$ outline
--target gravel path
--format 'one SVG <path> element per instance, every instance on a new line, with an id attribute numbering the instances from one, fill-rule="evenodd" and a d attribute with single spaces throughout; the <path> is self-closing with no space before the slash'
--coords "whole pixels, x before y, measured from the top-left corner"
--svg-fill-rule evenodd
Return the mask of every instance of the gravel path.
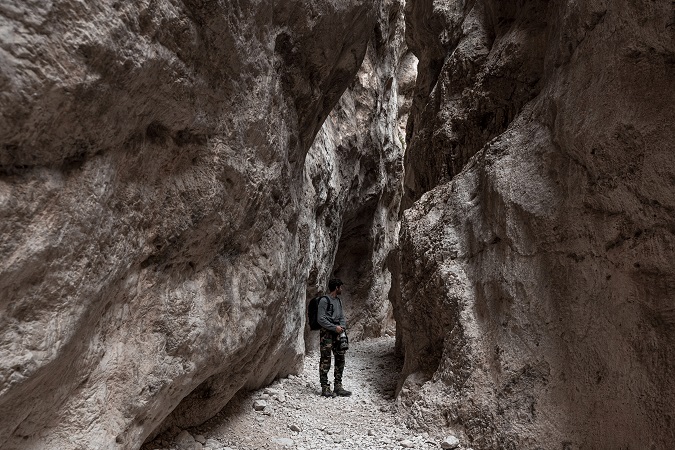
<path id="1" fill-rule="evenodd" d="M 394 393 L 402 362 L 394 353 L 394 337 L 385 337 L 350 344 L 343 379 L 344 387 L 354 393 L 351 397 L 324 398 L 320 396 L 320 386 L 318 380 L 318 351 L 306 356 L 303 373 L 278 380 L 269 387 L 238 396 L 217 416 L 201 426 L 184 431 L 170 440 L 161 438 L 144 446 L 144 450 L 167 449 L 185 450 L 218 449 L 242 450 L 259 449 L 329 450 L 342 449 L 396 449 L 400 448 L 433 449 L 441 448 L 441 442 L 424 434 L 408 430 L 397 413 Z"/>

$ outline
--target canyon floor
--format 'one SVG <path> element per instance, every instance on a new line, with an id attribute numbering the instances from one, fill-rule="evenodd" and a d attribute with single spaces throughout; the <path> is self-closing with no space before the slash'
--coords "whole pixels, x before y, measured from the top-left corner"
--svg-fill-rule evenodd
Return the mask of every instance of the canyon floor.
<path id="1" fill-rule="evenodd" d="M 175 430 L 143 446 L 143 450 L 199 450 L 203 449 L 222 450 L 277 449 L 313 450 L 330 449 L 383 449 L 406 448 L 424 449 L 457 448 L 452 439 L 433 437 L 427 433 L 409 430 L 405 425 L 396 402 L 395 389 L 402 362 L 395 354 L 393 336 L 350 343 L 343 380 L 344 387 L 354 392 L 351 397 L 321 398 L 318 377 L 318 351 L 307 354 L 302 374 L 278 380 L 266 388 L 239 395 L 215 417 L 201 426 L 186 430 Z"/>

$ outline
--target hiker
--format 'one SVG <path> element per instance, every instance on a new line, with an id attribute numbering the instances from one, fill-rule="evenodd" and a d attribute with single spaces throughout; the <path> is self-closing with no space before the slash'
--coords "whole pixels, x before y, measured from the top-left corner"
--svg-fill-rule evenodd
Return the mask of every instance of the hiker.
<path id="1" fill-rule="evenodd" d="M 330 293 L 319 301 L 318 305 L 317 320 L 321 327 L 320 332 L 320 354 L 319 373 L 322 390 L 321 395 L 327 397 L 344 396 L 350 396 L 351 392 L 344 389 L 342 385 L 342 374 L 344 369 L 346 348 L 348 345 L 346 341 L 346 322 L 340 297 L 342 290 L 342 281 L 336 278 L 330 280 L 328 286 Z M 334 391 L 331 391 L 327 376 L 331 366 L 331 351 L 335 357 L 334 380 Z"/>

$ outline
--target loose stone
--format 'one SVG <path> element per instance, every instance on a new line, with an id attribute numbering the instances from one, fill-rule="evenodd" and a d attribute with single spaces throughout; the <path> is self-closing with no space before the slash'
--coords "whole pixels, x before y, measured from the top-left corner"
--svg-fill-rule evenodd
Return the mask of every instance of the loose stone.
<path id="1" fill-rule="evenodd" d="M 179 450 L 193 450 L 195 444 L 199 444 L 201 448 L 201 446 L 187 430 L 183 430 L 174 438 L 174 442 Z"/>
<path id="2" fill-rule="evenodd" d="M 460 441 L 454 436 L 447 436 L 441 443 L 441 447 L 444 449 L 455 449 L 459 447 L 460 445 Z"/>

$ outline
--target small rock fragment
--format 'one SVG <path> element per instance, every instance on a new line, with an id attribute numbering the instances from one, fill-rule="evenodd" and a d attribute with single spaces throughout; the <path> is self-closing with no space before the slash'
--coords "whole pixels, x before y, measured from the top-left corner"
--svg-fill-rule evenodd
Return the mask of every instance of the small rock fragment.
<path id="1" fill-rule="evenodd" d="M 195 441 L 194 437 L 186 430 L 182 430 L 174 439 L 175 444 L 190 443 Z"/>
<path id="2" fill-rule="evenodd" d="M 293 431 L 298 432 L 302 431 L 301 430 L 301 428 L 295 424 L 291 424 L 289 428 Z"/>
<path id="3" fill-rule="evenodd" d="M 205 446 L 210 447 L 214 450 L 217 450 L 222 448 L 222 444 L 218 441 L 214 439 L 210 438 L 206 440 L 205 445 Z"/>
<path id="4" fill-rule="evenodd" d="M 441 443 L 441 447 L 444 449 L 455 449 L 459 447 L 460 443 L 458 439 L 454 436 L 450 436 L 446 437 Z"/>
<path id="5" fill-rule="evenodd" d="M 267 403 L 265 400 L 259 399 L 260 400 L 255 400 L 253 404 L 253 408 L 257 411 L 263 411 L 267 407 Z"/>
<path id="6" fill-rule="evenodd" d="M 183 430 L 173 439 L 178 449 L 183 450 L 192 450 L 195 444 L 199 444 L 195 440 L 193 436 L 187 431 Z"/>
<path id="7" fill-rule="evenodd" d="M 414 447 L 414 443 L 412 441 L 408 440 L 404 440 L 400 442 L 400 445 L 404 448 L 412 448 Z"/>

